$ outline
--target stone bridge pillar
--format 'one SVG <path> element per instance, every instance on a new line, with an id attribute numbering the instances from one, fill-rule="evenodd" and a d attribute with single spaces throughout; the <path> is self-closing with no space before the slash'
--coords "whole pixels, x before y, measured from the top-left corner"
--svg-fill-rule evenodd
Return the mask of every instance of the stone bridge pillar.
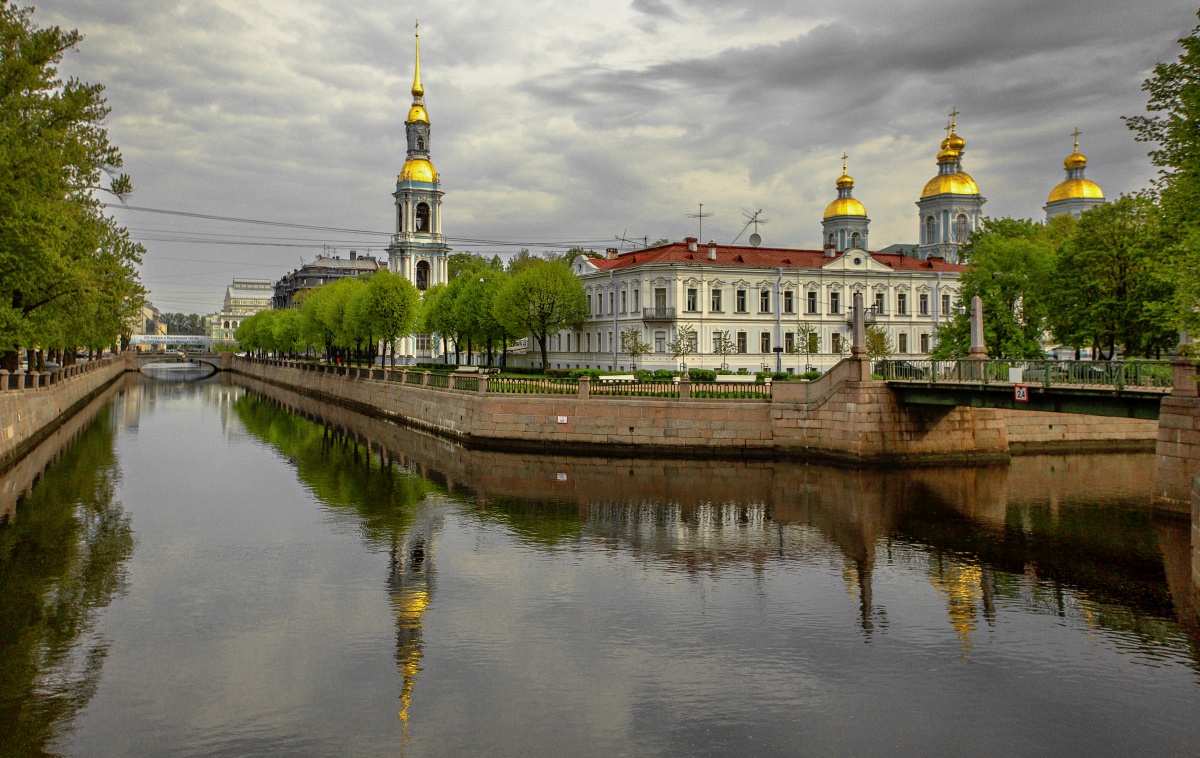
<path id="1" fill-rule="evenodd" d="M 1187 513 L 1191 511 L 1192 482 L 1200 473 L 1200 386 L 1197 382 L 1197 365 L 1191 360 L 1177 356 L 1173 361 L 1173 386 L 1171 395 L 1163 397 L 1161 401 L 1155 467 L 1153 498 L 1154 504 L 1169 509 Z"/>

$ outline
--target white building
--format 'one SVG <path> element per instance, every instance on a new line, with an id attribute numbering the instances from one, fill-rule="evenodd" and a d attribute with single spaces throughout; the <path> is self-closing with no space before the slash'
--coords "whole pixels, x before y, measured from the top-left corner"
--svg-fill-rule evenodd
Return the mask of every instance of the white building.
<path id="1" fill-rule="evenodd" d="M 959 277 L 966 268 L 934 257 L 922 260 L 897 254 L 871 253 L 858 248 L 842 251 L 700 245 L 694 237 L 681 242 L 595 260 L 581 256 L 573 265 L 588 298 L 589 316 L 582 328 L 551 336 L 548 357 L 551 368 L 593 368 L 626 372 L 634 364 L 620 348 L 620 334 L 631 327 L 637 329 L 654 352 L 637 360 L 638 369 L 673 368 L 678 366 L 667 346 L 684 324 L 696 331 L 696 354 L 687 359 L 690 368 L 718 368 L 725 362 L 731 369 L 803 371 L 807 362 L 823 370 L 833 365 L 848 353 L 851 330 L 849 321 L 854 292 L 861 292 L 875 322 L 887 331 L 898 356 L 924 357 L 933 347 L 936 328 L 958 305 Z M 798 352 L 797 335 L 804 324 L 813 326 L 810 356 Z M 724 334 L 736 347 L 736 353 L 725 357 L 718 353 L 716 341 Z"/>
<path id="2" fill-rule="evenodd" d="M 208 316 L 211 345 L 236 343 L 234 335 L 242 320 L 261 311 L 272 308 L 275 286 L 271 280 L 249 279 L 234 279 L 226 290 L 222 311 Z"/>

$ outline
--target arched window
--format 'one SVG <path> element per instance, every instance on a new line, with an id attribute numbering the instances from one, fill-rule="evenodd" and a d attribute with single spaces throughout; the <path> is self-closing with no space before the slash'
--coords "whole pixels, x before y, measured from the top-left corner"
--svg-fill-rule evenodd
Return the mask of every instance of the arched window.
<path id="1" fill-rule="evenodd" d="M 425 140 L 419 136 L 416 140 L 416 149 L 419 151 L 425 151 Z"/>
<path id="2" fill-rule="evenodd" d="M 830 247 L 835 246 L 835 235 L 831 232 L 828 236 L 827 242 Z"/>
<path id="3" fill-rule="evenodd" d="M 855 249 L 859 249 L 861 246 L 861 236 L 859 232 L 854 232 L 851 236 L 851 248 Z"/>
<path id="4" fill-rule="evenodd" d="M 430 265 L 428 261 L 421 260 L 416 264 L 416 286 L 418 290 L 425 291 L 429 286 Z"/>
<path id="5" fill-rule="evenodd" d="M 405 232 L 405 216 L 404 207 L 402 204 L 397 206 L 397 228 L 399 232 Z"/>
<path id="6" fill-rule="evenodd" d="M 227 319 L 225 322 L 224 320 L 224 327 L 222 328 L 229 329 L 230 327 L 230 323 Z"/>
<path id="7" fill-rule="evenodd" d="M 936 223 L 934 217 L 931 215 L 926 218 L 925 225 L 925 244 L 933 244 L 937 242 L 936 235 Z"/>
<path id="8" fill-rule="evenodd" d="M 427 233 L 430 231 L 430 206 L 426 203 L 422 202 L 417 205 L 415 215 L 415 231 Z"/>
<path id="9" fill-rule="evenodd" d="M 959 243 L 966 243 L 969 235 L 968 220 L 966 216 L 961 214 L 956 218 L 955 235 L 955 240 Z"/>

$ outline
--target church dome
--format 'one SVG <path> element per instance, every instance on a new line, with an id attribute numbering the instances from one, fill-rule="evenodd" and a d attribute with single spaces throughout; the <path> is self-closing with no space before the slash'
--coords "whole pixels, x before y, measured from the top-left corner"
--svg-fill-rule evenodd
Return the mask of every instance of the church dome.
<path id="1" fill-rule="evenodd" d="M 429 119 L 425 106 L 419 103 L 414 103 L 411 107 L 406 120 L 406 123 L 413 123 L 418 122 L 429 123 Z"/>
<path id="2" fill-rule="evenodd" d="M 828 205 L 822 218 L 827 219 L 840 216 L 853 216 L 866 217 L 867 215 L 865 208 L 858 200 L 852 197 L 845 197 L 836 199 Z"/>
<path id="3" fill-rule="evenodd" d="M 413 181 L 418 182 L 437 183 L 437 173 L 433 165 L 429 160 L 417 158 L 411 158 L 405 162 L 401 171 L 398 177 L 398 182 L 408 182 Z"/>
<path id="4" fill-rule="evenodd" d="M 836 187 L 839 189 L 852 189 L 854 185 L 854 180 L 844 172 L 843 175 L 838 178 L 836 182 Z"/>
<path id="5" fill-rule="evenodd" d="M 965 141 L 954 131 L 953 130 L 944 142 L 944 147 L 961 153 L 965 147 Z"/>
<path id="6" fill-rule="evenodd" d="M 925 198 L 943 194 L 964 195 L 979 195 L 979 189 L 974 180 L 966 172 L 960 171 L 956 173 L 940 174 L 932 178 L 925 186 L 920 197 Z"/>
<path id="7" fill-rule="evenodd" d="M 1064 165 L 1066 169 L 1081 169 L 1086 167 L 1087 163 L 1087 157 L 1079 153 L 1076 145 L 1075 151 L 1064 160 Z"/>
<path id="8" fill-rule="evenodd" d="M 1065 180 L 1055 187 L 1049 195 L 1047 202 L 1052 203 L 1063 200 L 1080 199 L 1091 199 L 1104 200 L 1104 195 L 1100 187 L 1090 180 L 1079 178 Z"/>

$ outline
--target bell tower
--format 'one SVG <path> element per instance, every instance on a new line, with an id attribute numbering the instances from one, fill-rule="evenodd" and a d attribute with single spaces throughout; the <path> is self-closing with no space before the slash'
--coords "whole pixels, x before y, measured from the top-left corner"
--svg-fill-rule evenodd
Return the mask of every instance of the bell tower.
<path id="1" fill-rule="evenodd" d="M 394 193 L 396 230 L 388 250 L 390 270 L 407 278 L 422 292 L 435 285 L 448 281 L 447 255 L 450 251 L 442 231 L 441 207 L 443 192 L 440 188 L 440 178 L 431 161 L 431 126 L 426 108 L 420 70 L 418 26 L 415 36 L 415 65 L 412 92 L 413 100 L 405 124 L 407 148 L 406 160 L 398 176 Z"/>

